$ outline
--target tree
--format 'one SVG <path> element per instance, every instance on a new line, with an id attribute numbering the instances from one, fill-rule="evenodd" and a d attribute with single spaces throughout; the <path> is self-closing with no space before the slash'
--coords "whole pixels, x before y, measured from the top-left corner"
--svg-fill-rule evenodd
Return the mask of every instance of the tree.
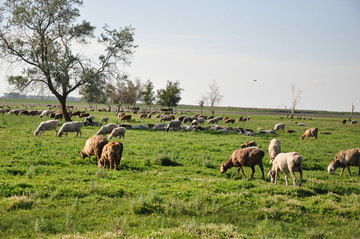
<path id="1" fill-rule="evenodd" d="M 203 97 L 198 101 L 200 102 L 198 102 L 201 109 L 201 114 L 203 114 L 203 108 L 205 104 L 206 100 L 205 96 L 201 96 Z"/>
<path id="2" fill-rule="evenodd" d="M 290 87 L 292 95 L 292 98 L 290 110 L 290 118 L 293 119 L 294 117 L 295 111 L 298 105 L 301 104 L 301 97 L 302 91 L 298 89 L 296 89 L 295 84 L 291 84 L 291 87 Z"/>
<path id="3" fill-rule="evenodd" d="M 136 104 L 141 98 L 143 89 L 143 85 L 139 79 L 136 79 L 134 83 L 133 81 L 127 79 L 127 76 L 123 76 L 123 77 L 120 81 L 119 79 L 115 85 L 109 84 L 108 83 L 107 90 L 107 95 L 110 100 L 115 104 L 117 105 L 117 112 L 119 112 L 121 107 L 126 104 L 129 109 L 131 106 L 135 108 Z"/>
<path id="4" fill-rule="evenodd" d="M 349 117 L 349 122 L 351 123 L 354 112 L 355 108 L 355 106 L 352 102 L 352 109 L 351 113 Z"/>
<path id="5" fill-rule="evenodd" d="M 110 30 L 107 25 L 103 28 L 104 32 L 98 37 L 96 46 L 101 47 L 104 54 L 100 54 L 96 57 L 87 57 L 83 51 L 88 46 L 96 43 L 91 43 L 95 27 L 88 22 L 78 20 L 80 14 L 77 8 L 84 3 L 80 0 L 6 0 L 0 11 L 0 57 L 23 68 L 22 74 L 17 76 L 9 76 L 7 81 L 21 91 L 30 87 L 34 89 L 41 87 L 47 88 L 59 101 L 66 121 L 71 121 L 66 108 L 67 96 L 92 79 L 118 79 L 120 74 L 118 69 L 121 64 L 130 64 L 130 57 L 137 46 L 133 44 L 134 29 L 130 27 L 121 28 L 117 30 Z"/>
<path id="6" fill-rule="evenodd" d="M 180 88 L 178 80 L 177 82 L 175 82 L 167 81 L 167 84 L 165 89 L 163 89 L 157 90 L 157 94 L 158 102 L 161 106 L 165 106 L 170 108 L 175 107 L 177 106 L 181 99 L 181 98 L 180 94 L 183 89 Z"/>
<path id="7" fill-rule="evenodd" d="M 106 103 L 106 94 L 105 90 L 106 86 L 106 83 L 101 76 L 101 74 L 95 75 L 91 74 L 88 76 L 92 78 L 82 85 L 80 89 L 79 94 L 82 95 L 82 99 L 86 101 L 89 105 L 89 106 L 92 110 L 94 104 L 102 103 Z M 91 77 L 95 77 L 100 79 L 94 79 Z"/>
<path id="8" fill-rule="evenodd" d="M 147 107 L 149 107 L 150 112 L 151 111 L 151 107 L 153 103 L 155 100 L 155 96 L 153 83 L 149 80 L 145 83 L 144 87 L 144 91 L 142 92 L 143 100 L 143 101 Z"/>
<path id="9" fill-rule="evenodd" d="M 209 84 L 209 90 L 210 90 L 205 97 L 206 101 L 207 101 L 211 108 L 211 113 L 214 114 L 214 106 L 219 103 L 220 103 L 223 97 L 224 96 L 220 94 L 220 90 L 218 85 L 217 84 L 215 80 L 213 82 Z"/>

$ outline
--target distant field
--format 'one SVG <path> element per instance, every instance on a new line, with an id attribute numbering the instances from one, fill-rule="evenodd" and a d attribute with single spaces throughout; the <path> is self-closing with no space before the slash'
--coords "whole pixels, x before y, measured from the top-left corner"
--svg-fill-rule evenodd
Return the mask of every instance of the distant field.
<path id="1" fill-rule="evenodd" d="M 220 175 L 219 167 L 239 145 L 253 139 L 266 154 L 263 160 L 266 173 L 270 167 L 267 147 L 273 136 L 258 134 L 254 137 L 247 137 L 239 134 L 208 131 L 199 132 L 138 130 L 127 129 L 125 139 L 121 139 L 124 145 L 124 153 L 119 172 L 97 168 L 95 160 L 81 159 L 79 154 L 87 138 L 95 134 L 100 127 L 83 127 L 82 137 L 75 137 L 75 132 L 60 138 L 54 136 L 55 132 L 47 132 L 39 137 L 33 136 L 33 132 L 44 118 L 0 114 L 0 238 L 315 238 L 359 238 L 360 216 L 360 177 L 356 175 L 359 169 L 352 166 L 352 177 L 346 171 L 341 178 L 339 168 L 334 175 L 329 175 L 326 170 L 328 164 L 340 150 L 360 147 L 360 125 L 340 125 L 340 119 L 327 115 L 316 116 L 309 120 L 280 119 L 280 115 L 238 110 L 228 110 L 224 107 L 216 109 L 215 114 L 237 118 L 243 112 L 247 112 L 253 119 L 249 122 L 237 122 L 228 126 L 252 129 L 256 132 L 258 127 L 269 129 L 279 122 L 286 123 L 286 129 L 296 129 L 295 135 L 279 131 L 275 137 L 282 140 L 282 152 L 298 151 L 304 158 L 304 181 L 302 187 L 286 186 L 282 173 L 277 186 L 270 184 L 268 177 L 266 183 L 261 178 L 260 168 L 256 167 L 255 179 L 251 181 L 237 174 L 237 169 L 231 169 Z M 298 139 L 304 130 L 311 127 L 318 127 L 320 132 L 332 133 L 327 135 L 320 134 L 318 141 Z M 121 123 L 114 113 L 93 111 L 93 115 L 98 119 L 105 116 L 115 123 Z M 137 115 L 133 115 L 132 125 L 158 123 L 159 119 L 139 119 Z M 182 108 L 184 112 L 200 109 L 190 107 Z M 244 167 L 245 173 L 249 177 L 251 169 Z M 297 126 L 296 122 L 303 122 L 305 127 Z M 344 112 L 345 120 L 350 114 Z M 0 105 L 7 101 L 0 100 Z"/>

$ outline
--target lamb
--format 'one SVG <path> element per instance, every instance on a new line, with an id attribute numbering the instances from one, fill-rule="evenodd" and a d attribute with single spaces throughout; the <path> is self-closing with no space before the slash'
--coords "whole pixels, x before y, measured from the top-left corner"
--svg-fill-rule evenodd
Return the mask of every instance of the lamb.
<path id="1" fill-rule="evenodd" d="M 281 151 L 281 141 L 277 139 L 272 139 L 270 142 L 269 147 L 268 145 L 268 149 L 270 161 L 270 164 Z"/>
<path id="2" fill-rule="evenodd" d="M 275 131 L 280 130 L 284 130 L 285 128 L 285 124 L 283 123 L 279 123 L 275 125 L 274 128 Z"/>
<path id="3" fill-rule="evenodd" d="M 284 172 L 285 173 L 285 177 L 286 185 L 288 185 L 288 173 L 290 173 L 292 177 L 293 181 L 293 185 L 296 186 L 296 177 L 294 173 L 295 172 L 299 172 L 300 176 L 299 182 L 299 186 L 301 186 L 302 180 L 303 175 L 302 168 L 303 157 L 296 152 L 290 152 L 288 153 L 279 153 L 272 162 L 273 165 L 271 170 L 270 170 L 268 174 L 271 178 L 271 183 L 276 184 L 277 184 L 277 178 L 280 171 Z"/>
<path id="4" fill-rule="evenodd" d="M 307 139 L 311 137 L 314 137 L 316 141 L 318 138 L 318 128 L 309 128 L 311 129 L 307 129 L 301 137 L 300 135 L 300 139 L 303 140 L 304 138 Z"/>
<path id="5" fill-rule="evenodd" d="M 106 168 L 109 167 L 110 169 L 114 169 L 118 170 L 119 168 L 120 163 L 123 151 L 123 145 L 121 142 L 117 141 L 113 141 L 108 143 L 103 148 L 100 160 L 98 162 L 98 167 L 102 167 L 102 166 Z"/>
<path id="6" fill-rule="evenodd" d="M 38 136 L 43 133 L 43 132 L 48 131 L 55 129 L 56 133 L 55 136 L 57 133 L 57 128 L 59 121 L 57 120 L 47 120 L 49 121 L 41 122 L 40 124 L 34 133 L 34 136 Z"/>
<path id="7" fill-rule="evenodd" d="M 341 151 L 336 155 L 334 160 L 332 160 L 327 169 L 329 174 L 334 174 L 335 170 L 340 167 L 342 170 L 340 174 L 340 176 L 342 176 L 344 172 L 345 168 L 347 168 L 350 176 L 351 176 L 350 167 L 351 166 L 359 166 L 358 176 L 359 175 L 360 177 L 360 148 L 353 148 L 355 149 L 350 149 Z"/>
<path id="8" fill-rule="evenodd" d="M 116 127 L 118 128 L 114 128 L 108 138 L 110 139 L 114 137 L 118 137 L 121 138 L 121 137 L 125 138 L 125 136 L 126 128 L 124 127 Z"/>
<path id="9" fill-rule="evenodd" d="M 87 139 L 85 145 L 83 149 L 80 153 L 81 157 L 84 158 L 88 157 L 90 160 L 90 156 L 95 155 L 98 160 L 101 158 L 102 148 L 103 150 L 104 146 L 108 143 L 108 140 L 104 137 L 100 135 L 94 135 Z"/>
<path id="10" fill-rule="evenodd" d="M 84 126 L 84 122 L 80 121 L 74 121 L 72 122 L 67 122 L 63 124 L 59 131 L 57 136 L 60 137 L 64 134 L 62 133 L 73 132 L 77 132 L 76 137 L 80 134 L 80 136 L 82 135 L 81 130 L 81 128 Z"/>
<path id="11" fill-rule="evenodd" d="M 177 120 L 174 120 L 170 121 L 166 128 L 167 133 L 170 129 L 176 130 L 175 129 L 179 130 L 177 129 L 181 129 L 180 128 L 182 121 Z"/>
<path id="12" fill-rule="evenodd" d="M 255 165 L 259 165 L 260 168 L 262 172 L 262 176 L 263 180 L 265 180 L 262 159 L 266 153 L 257 147 L 248 147 L 250 148 L 238 149 L 240 150 L 235 150 L 229 158 L 225 163 L 221 165 L 220 170 L 221 174 L 222 173 L 226 172 L 229 168 L 234 167 L 239 167 L 238 173 L 241 170 L 244 177 L 246 177 L 243 169 L 242 166 L 250 166 L 252 170 L 251 177 L 250 175 L 250 180 L 252 180 L 255 172 Z"/>
<path id="13" fill-rule="evenodd" d="M 109 123 L 109 124 L 102 126 L 98 132 L 97 131 L 96 135 L 102 135 L 109 134 L 111 133 L 113 129 L 118 127 L 118 125 L 114 123 Z"/>

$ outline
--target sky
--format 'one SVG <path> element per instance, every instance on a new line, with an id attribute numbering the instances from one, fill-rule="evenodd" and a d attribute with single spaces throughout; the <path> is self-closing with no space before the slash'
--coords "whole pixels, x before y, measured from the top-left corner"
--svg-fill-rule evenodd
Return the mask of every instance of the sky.
<path id="1" fill-rule="evenodd" d="M 100 1 L 84 0 L 84 4 L 80 9 L 81 18 L 89 21 L 97 27 L 97 34 L 101 32 L 102 27 L 106 24 L 113 28 L 131 26 L 135 28 L 135 42 L 138 46 L 133 57 L 131 66 L 123 69 L 133 79 L 139 79 L 144 82 L 148 80 L 154 83 L 155 90 L 165 88 L 167 81 L 178 81 L 182 90 L 180 104 L 198 105 L 201 98 L 209 92 L 209 85 L 215 81 L 223 97 L 218 106 L 228 106 L 266 108 L 281 108 L 290 107 L 292 99 L 291 84 L 301 91 L 301 104 L 296 108 L 308 110 L 351 111 L 351 104 L 355 105 L 355 112 L 360 110 L 360 0 L 304 0 L 300 1 L 288 0 L 170 0 L 104 0 Z M 5 79 L 2 67 L 0 95 L 9 90 Z"/>

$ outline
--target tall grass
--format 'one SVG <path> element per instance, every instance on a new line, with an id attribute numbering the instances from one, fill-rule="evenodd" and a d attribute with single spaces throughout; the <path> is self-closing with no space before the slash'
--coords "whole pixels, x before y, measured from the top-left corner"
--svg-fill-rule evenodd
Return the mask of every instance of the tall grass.
<path id="1" fill-rule="evenodd" d="M 341 178 L 338 171 L 335 175 L 327 175 L 326 167 L 338 151 L 360 146 L 359 126 L 342 125 L 334 118 L 315 118 L 305 121 L 306 127 L 297 126 L 294 121 L 285 119 L 286 129 L 293 129 L 298 132 L 292 135 L 281 131 L 275 136 L 282 141 L 282 151 L 298 151 L 304 158 L 304 182 L 302 187 L 286 186 L 282 174 L 276 186 L 261 180 L 260 168 L 256 168 L 255 180 L 250 181 L 233 169 L 221 175 L 218 168 L 239 145 L 250 140 L 255 140 L 260 148 L 267 152 L 267 146 L 274 136 L 262 135 L 247 137 L 235 133 L 189 132 L 175 131 L 128 130 L 124 140 L 124 152 L 119 171 L 98 169 L 96 162 L 82 159 L 79 154 L 87 138 L 97 133 L 98 127 L 84 127 L 82 136 L 77 138 L 71 132 L 68 137 L 54 138 L 54 132 L 47 132 L 40 137 L 33 136 L 33 132 L 43 119 L 37 117 L 17 116 L 4 114 L 0 123 L 0 238 L 74 238 L 225 238 L 356 238 L 359 226 L 360 185 L 356 167 L 352 167 L 353 177 L 345 173 Z M 252 121 L 246 123 L 238 122 L 230 126 L 249 128 L 255 130 L 259 127 L 269 129 L 281 121 L 278 116 L 254 115 Z M 299 137 L 308 127 L 318 127 L 320 131 L 332 132 L 329 136 L 320 134 L 318 141 L 301 141 Z M 92 112 L 97 118 L 108 116 L 111 122 L 120 123 L 116 116 L 107 112 Z M 135 119 L 134 124 L 156 123 L 158 119 Z M 267 154 L 263 160 L 266 169 L 270 169 L 269 158 Z M 237 114 L 229 112 L 225 115 L 237 118 Z M 250 168 L 245 168 L 246 175 L 250 176 Z"/>

